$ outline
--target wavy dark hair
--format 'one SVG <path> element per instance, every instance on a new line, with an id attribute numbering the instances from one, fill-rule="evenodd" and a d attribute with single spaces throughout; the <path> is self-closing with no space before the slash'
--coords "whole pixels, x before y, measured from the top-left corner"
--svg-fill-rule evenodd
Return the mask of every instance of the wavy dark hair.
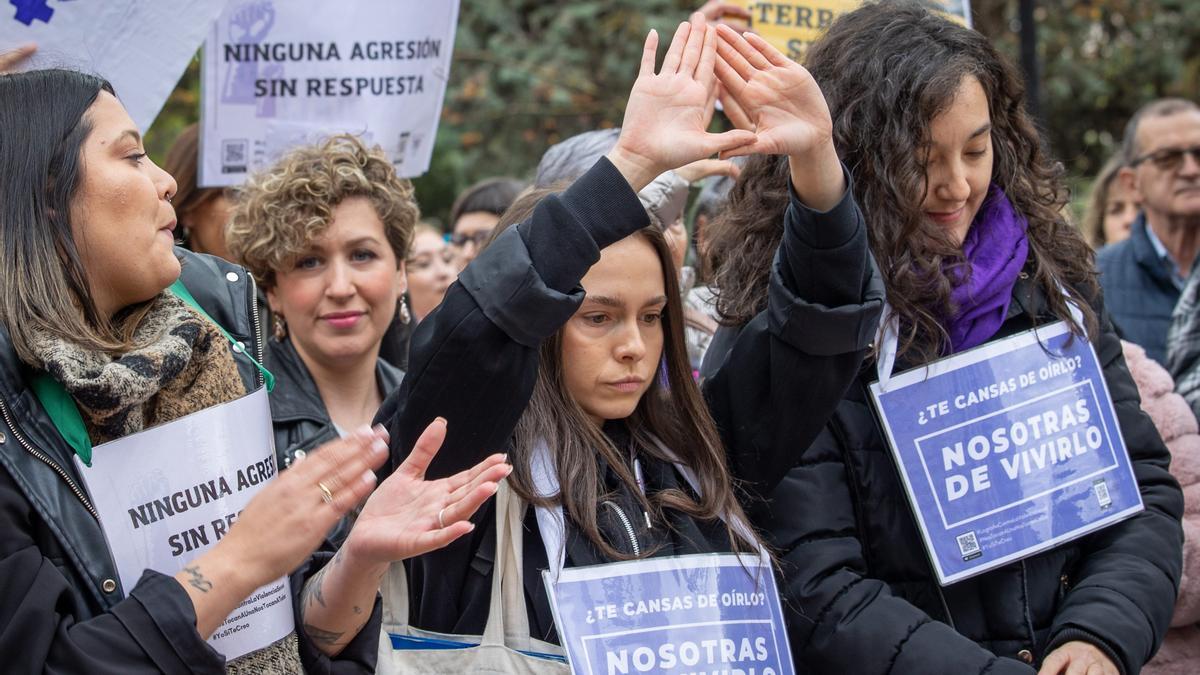
<path id="1" fill-rule="evenodd" d="M 597 456 L 603 457 L 632 494 L 641 496 L 643 508 L 662 523 L 664 509 L 674 509 L 699 520 L 714 522 L 726 515 L 725 531 L 735 551 L 753 551 L 759 542 L 744 540 L 729 524 L 735 519 L 748 522 L 736 497 L 722 442 L 692 373 L 684 338 L 684 321 L 682 303 L 670 248 L 660 228 L 651 226 L 632 234 L 652 246 L 660 263 L 667 299 L 661 323 L 664 335 L 662 369 L 629 417 L 624 420 L 638 454 L 666 462 L 674 461 L 660 450 L 656 438 L 696 474 L 701 494 L 697 498 L 676 488 L 643 495 L 624 457 L 628 449 L 618 449 L 568 392 L 565 384 L 561 329 L 540 347 L 538 375 L 530 402 L 516 426 L 510 459 L 514 469 L 509 480 L 515 492 L 525 501 L 538 506 L 560 505 L 588 540 L 610 559 L 620 560 L 632 557 L 614 548 L 602 535 L 598 520 L 598 505 L 608 498 Z M 553 186 L 525 190 L 501 218 L 488 243 L 509 227 L 528 219 L 542 200 L 565 189 L 565 182 Z M 530 453 L 539 442 L 553 449 L 560 494 L 549 498 L 539 497 L 532 478 Z M 654 551 L 642 551 L 643 558 Z"/>
<path id="2" fill-rule="evenodd" d="M 994 160 L 991 179 L 1027 219 L 1030 254 L 1025 269 L 1045 292 L 1050 310 L 1078 334 L 1095 332 L 1098 320 L 1087 301 L 1098 293 L 1093 251 L 1062 213 L 1069 196 L 1062 178 L 1062 166 L 1048 158 L 1038 131 L 1025 108 L 1024 84 L 1016 69 L 981 35 L 933 13 L 917 2 L 891 2 L 868 5 L 840 17 L 807 54 L 806 64 L 827 99 L 833 119 L 835 146 L 854 178 L 854 192 L 869 228 L 871 249 L 884 276 L 889 303 L 901 321 L 899 353 L 914 362 L 926 362 L 947 353 L 950 341 L 941 320 L 956 313 L 949 296 L 964 260 L 960 246 L 922 214 L 926 171 L 921 152 L 932 120 L 950 106 L 964 78 L 975 77 L 986 93 L 991 117 Z M 744 323 L 765 307 L 770 264 L 782 233 L 782 214 L 787 205 L 788 167 L 786 157 L 757 157 L 747 163 L 722 217 L 713 225 L 711 256 L 722 262 L 713 281 L 718 290 L 718 309 L 725 323 Z M 1085 319 L 1082 327 L 1072 319 L 1068 301 L 1079 307 Z M 1058 291 L 1060 284 L 1069 290 L 1069 298 Z"/>

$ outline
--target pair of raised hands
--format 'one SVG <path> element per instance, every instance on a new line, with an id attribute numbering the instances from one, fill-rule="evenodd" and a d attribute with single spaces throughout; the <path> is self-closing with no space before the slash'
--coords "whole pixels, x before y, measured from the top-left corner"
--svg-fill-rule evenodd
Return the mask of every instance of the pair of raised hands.
<path id="1" fill-rule="evenodd" d="M 659 36 L 652 30 L 646 39 L 638 77 L 630 93 L 619 142 L 609 157 L 636 191 L 641 189 L 657 175 L 715 155 L 725 158 L 752 154 L 788 155 L 794 166 L 803 163 L 807 171 L 837 176 L 826 186 L 817 186 L 805 201 L 820 209 L 833 205 L 845 187 L 832 141 L 832 121 L 825 99 L 809 72 L 753 33 L 740 34 L 726 25 L 709 26 L 699 12 L 677 28 L 660 70 L 654 72 Z M 732 119 L 739 128 L 722 133 L 707 132 L 713 103 L 721 90 Z"/>

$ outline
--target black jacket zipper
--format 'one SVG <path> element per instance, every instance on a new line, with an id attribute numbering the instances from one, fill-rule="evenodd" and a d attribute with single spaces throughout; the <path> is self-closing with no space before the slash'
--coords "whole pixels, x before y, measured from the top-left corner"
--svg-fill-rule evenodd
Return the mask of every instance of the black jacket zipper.
<path id="1" fill-rule="evenodd" d="M 640 558 L 641 552 L 641 548 L 639 544 L 631 521 L 621 507 L 611 500 L 607 500 L 601 503 L 612 508 L 617 515 L 628 535 L 631 544 L 633 555 Z"/>
<path id="2" fill-rule="evenodd" d="M 256 343 L 256 347 L 255 351 L 258 364 L 264 364 L 265 336 L 261 331 L 261 325 L 259 304 L 258 300 L 256 283 L 252 275 L 247 270 L 246 275 L 250 281 L 249 285 L 253 336 Z M 260 388 L 265 385 L 265 377 L 261 371 L 256 366 L 256 380 Z"/>
<path id="3" fill-rule="evenodd" d="M 0 412 L 13 436 L 27 452 L 53 469 L 67 484 L 70 489 L 94 518 L 99 521 L 98 513 L 79 486 L 59 464 L 43 453 L 36 449 L 21 435 L 13 421 L 9 408 L 4 400 L 0 398 Z"/>

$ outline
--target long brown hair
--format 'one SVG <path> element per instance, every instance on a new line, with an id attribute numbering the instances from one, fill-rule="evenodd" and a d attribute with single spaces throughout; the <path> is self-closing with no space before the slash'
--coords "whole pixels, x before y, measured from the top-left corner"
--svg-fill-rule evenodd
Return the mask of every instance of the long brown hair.
<path id="1" fill-rule="evenodd" d="M 685 343 L 683 309 L 669 246 L 659 228 L 647 227 L 634 234 L 654 248 L 663 277 L 667 300 L 662 319 L 664 342 L 661 376 L 656 378 L 625 422 L 637 453 L 665 462 L 675 461 L 660 450 L 656 438 L 696 474 L 700 494 L 696 497 L 675 488 L 641 496 L 644 508 L 661 522 L 664 509 L 673 509 L 700 520 L 711 522 L 726 517 L 725 529 L 735 551 L 753 550 L 758 542 L 745 540 L 729 525 L 736 520 L 748 522 L 736 498 L 719 435 L 692 374 Z M 540 346 L 539 370 L 532 397 L 516 427 L 511 460 L 514 470 L 509 480 L 516 494 L 537 506 L 562 506 L 577 527 L 604 555 L 612 559 L 629 559 L 604 539 L 597 520 L 597 505 L 606 499 L 606 490 L 596 456 L 603 458 L 633 495 L 643 495 L 623 456 L 627 449 L 618 449 L 571 396 L 565 385 L 561 330 Z M 543 443 L 553 450 L 560 494 L 541 498 L 534 486 L 531 469 L 532 449 Z M 564 189 L 562 185 L 532 189 L 521 194 L 496 226 L 492 240 L 505 229 L 528 218 L 543 199 Z"/>
<path id="2" fill-rule="evenodd" d="M 994 161 L 992 179 L 1027 220 L 1030 255 L 1025 269 L 1045 292 L 1050 311 L 1073 327 L 1075 333 L 1095 333 L 1096 315 L 1084 300 L 1098 293 L 1092 250 L 1061 212 L 1069 196 L 1062 180 L 1063 167 L 1046 156 L 1039 133 L 1025 110 L 1024 85 L 1016 69 L 994 49 L 984 36 L 934 14 L 915 1 L 871 4 L 840 17 L 807 54 L 806 65 L 826 97 L 833 118 L 835 146 L 854 179 L 854 193 L 869 228 L 871 248 L 884 276 L 889 302 L 901 321 L 899 353 L 914 361 L 926 362 L 947 352 L 949 341 L 942 321 L 956 312 L 949 295 L 958 276 L 951 271 L 965 264 L 960 246 L 922 215 L 926 172 L 920 149 L 928 140 L 930 121 L 949 106 L 965 76 L 977 78 L 986 94 L 993 125 Z M 787 158 L 762 156 L 747 164 L 724 214 L 713 227 L 713 246 L 723 263 L 714 280 L 719 292 L 718 308 L 726 322 L 745 322 L 764 306 L 771 258 L 782 234 L 781 215 L 786 207 Z M 1059 285 L 1065 285 L 1084 316 L 1084 326 L 1076 326 Z"/>
<path id="3" fill-rule="evenodd" d="M 147 301 L 123 309 L 111 318 L 97 309 L 75 237 L 71 215 L 84 176 L 83 147 L 93 127 L 87 113 L 101 92 L 114 93 L 110 83 L 98 77 L 74 71 L 52 69 L 0 75 L 0 195 L 0 320 L 19 359 L 37 367 L 42 365 L 33 345 L 39 336 L 52 335 L 98 352 L 119 353 L 137 346 L 133 334 L 153 302 Z"/>

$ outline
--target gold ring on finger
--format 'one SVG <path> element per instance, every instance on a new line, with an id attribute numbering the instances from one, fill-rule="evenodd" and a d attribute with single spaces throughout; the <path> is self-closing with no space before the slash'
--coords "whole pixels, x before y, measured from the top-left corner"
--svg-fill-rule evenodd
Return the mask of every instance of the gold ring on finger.
<path id="1" fill-rule="evenodd" d="M 322 494 L 322 498 L 325 503 L 330 504 L 334 501 L 333 495 L 330 489 L 322 482 L 318 482 L 317 485 L 320 490 Z"/>

